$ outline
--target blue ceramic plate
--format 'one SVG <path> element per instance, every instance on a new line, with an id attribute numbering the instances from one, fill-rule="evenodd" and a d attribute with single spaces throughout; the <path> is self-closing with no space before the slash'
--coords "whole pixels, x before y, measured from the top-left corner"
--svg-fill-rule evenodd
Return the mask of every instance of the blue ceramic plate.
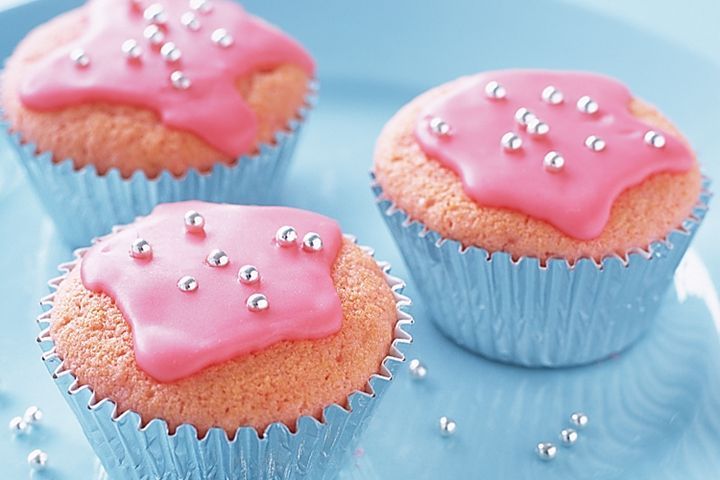
<path id="1" fill-rule="evenodd" d="M 713 241 L 720 233 L 718 218 L 712 209 L 669 294 L 655 329 L 631 350 L 606 362 L 582 368 L 552 371 L 528 370 L 491 363 L 455 347 L 433 329 L 411 282 L 406 293 L 416 299 L 413 356 L 423 359 L 430 371 L 425 381 L 415 383 L 403 369 L 370 426 L 343 477 L 355 479 L 525 478 L 570 479 L 703 479 L 720 478 L 720 302 L 712 282 L 720 276 L 720 256 L 713 251 Z M 408 276 L 372 202 L 368 177 L 374 140 L 386 119 L 407 100 L 428 87 L 465 73 L 498 67 L 527 66 L 599 70 L 623 79 L 641 96 L 660 106 L 690 136 L 710 177 L 720 178 L 720 167 L 712 161 L 720 152 L 720 138 L 716 131 L 720 74 L 715 66 L 687 51 L 618 22 L 567 5 L 550 2 L 478 2 L 467 0 L 438 3 L 407 0 L 348 2 L 255 0 L 247 3 L 248 9 L 273 21 L 301 39 L 315 54 L 320 67 L 321 90 L 319 106 L 312 115 L 285 193 L 285 203 L 316 210 L 341 220 L 344 230 L 357 234 L 362 243 L 375 246 L 379 258 L 392 261 L 396 275 Z M 35 342 L 38 299 L 47 292 L 45 281 L 55 274 L 55 266 L 71 256 L 38 204 L 7 146 L 0 145 L 0 370 L 0 420 L 6 422 L 32 404 L 42 407 L 46 418 L 30 435 L 16 438 L 0 431 L 0 477 L 11 480 L 29 478 L 25 455 L 35 447 L 48 451 L 50 467 L 35 479 L 80 480 L 95 477 L 95 459 L 80 430 L 41 363 Z M 0 59 L 8 53 L 29 28 L 78 3 L 70 0 L 43 0 L 0 14 Z M 560 447 L 556 460 L 542 463 L 533 453 L 536 443 L 545 439 L 559 444 L 558 434 L 574 410 L 584 410 L 591 419 L 573 448 Z M 456 435 L 447 439 L 439 436 L 438 417 L 451 416 L 458 424 Z"/>

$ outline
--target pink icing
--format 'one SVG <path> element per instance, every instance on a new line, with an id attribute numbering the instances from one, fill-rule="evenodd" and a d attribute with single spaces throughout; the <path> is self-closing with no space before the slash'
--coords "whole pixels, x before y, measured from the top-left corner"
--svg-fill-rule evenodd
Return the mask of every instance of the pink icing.
<path id="1" fill-rule="evenodd" d="M 208 366 L 261 350 L 281 341 L 323 338 L 337 332 L 341 326 L 343 315 L 339 299 L 332 280 L 331 271 L 342 242 L 341 232 L 335 221 L 315 213 L 290 208 L 224 205 L 192 201 L 157 206 L 151 215 L 140 219 L 116 233 L 102 239 L 86 252 L 81 263 L 81 277 L 85 288 L 110 295 L 132 328 L 136 361 L 140 368 L 158 381 L 169 382 L 189 376 Z M 205 234 L 186 233 L 183 218 L 187 210 L 195 210 L 205 217 Z M 280 247 L 275 240 L 276 231 L 283 225 L 293 226 L 299 235 L 298 246 Z M 131 243 L 138 237 L 150 243 L 153 251 L 151 259 L 132 258 L 129 253 Z M 259 269 L 260 279 L 256 284 L 243 284 L 237 280 L 238 269 L 247 263 Z M 320 251 L 310 252 L 300 247 L 303 237 L 308 232 L 318 232 L 324 244 Z M 246 299 L 253 293 L 263 293 L 268 299 L 269 309 L 258 312 L 249 311 Z M 212 267 L 205 262 L 210 250 L 220 248 L 229 256 L 229 264 L 223 267 Z M 198 289 L 190 292 L 181 291 L 176 284 L 185 274 L 197 279 Z"/>
<path id="2" fill-rule="evenodd" d="M 161 0 L 168 22 L 162 28 L 166 42 L 173 42 L 182 53 L 178 62 L 167 62 L 160 53 L 160 46 L 153 46 L 142 34 L 149 22 L 143 18 L 144 9 L 154 2 L 143 0 L 91 0 L 85 8 L 87 16 L 86 29 L 78 39 L 57 49 L 37 62 L 21 84 L 20 95 L 23 104 L 30 109 L 45 111 L 91 102 L 101 101 L 153 109 L 167 126 L 194 133 L 219 150 L 230 156 L 238 156 L 252 151 L 256 137 L 257 123 L 255 115 L 235 87 L 235 79 L 253 71 L 288 63 L 297 65 L 312 77 L 314 70 L 313 61 L 298 43 L 267 23 L 248 14 L 234 1 L 212 0 L 212 10 L 206 13 L 196 13 L 200 28 L 194 31 L 182 25 L 180 19 L 183 14 L 191 10 L 186 0 Z M 121 50 L 121 46 L 127 39 L 135 39 L 143 52 L 138 60 L 127 59 Z M 225 28 L 235 40 L 227 49 L 212 42 L 211 35 L 218 28 Z M 181 71 L 192 83 L 185 91 L 173 87 L 170 78 L 172 71 Z M 91 62 L 85 67 L 80 67 L 71 60 L 70 53 L 79 48 L 85 52 Z"/>
<path id="3" fill-rule="evenodd" d="M 683 141 L 655 127 L 651 127 L 634 117 L 628 109 L 632 96 L 626 87 L 614 79 L 590 73 L 523 70 L 509 70 L 484 73 L 464 79 L 461 86 L 429 104 L 421 113 L 414 134 L 422 150 L 458 174 L 466 193 L 477 203 L 485 206 L 511 209 L 550 223 L 569 236 L 583 240 L 593 239 L 600 235 L 608 221 L 613 203 L 623 190 L 642 182 L 654 173 L 687 171 L 694 163 L 693 154 Z M 533 137 L 515 121 L 514 114 L 519 107 L 526 107 L 551 128 L 544 137 Z M 557 172 L 546 171 L 542 161 L 549 151 L 557 151 L 565 160 L 564 168 Z M 501 146 L 501 138 L 507 132 L 514 132 L 522 139 L 522 148 L 510 152 Z M 541 99 L 541 92 L 551 84 L 565 96 L 561 104 L 552 104 Z M 600 106 L 595 114 L 582 113 L 575 104 L 587 94 Z M 666 146 L 655 149 L 643 140 L 649 129 L 665 135 Z M 429 126 L 432 117 L 442 118 L 451 128 L 450 136 L 437 135 Z M 506 98 L 490 98 L 485 91 L 486 84 L 496 80 L 506 91 Z M 606 142 L 606 149 L 594 152 L 584 144 L 589 135 L 596 135 Z"/>

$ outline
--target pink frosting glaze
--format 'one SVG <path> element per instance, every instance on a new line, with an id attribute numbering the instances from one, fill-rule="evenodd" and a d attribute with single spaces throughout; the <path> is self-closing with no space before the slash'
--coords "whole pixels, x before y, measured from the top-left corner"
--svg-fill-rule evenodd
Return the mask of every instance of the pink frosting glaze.
<path id="1" fill-rule="evenodd" d="M 467 195 L 480 205 L 512 209 L 548 222 L 569 236 L 583 240 L 593 239 L 600 235 L 608 221 L 613 203 L 623 190 L 638 184 L 656 172 L 686 172 L 693 164 L 695 157 L 683 141 L 638 120 L 628 111 L 632 96 L 626 87 L 614 79 L 590 73 L 525 70 L 508 70 L 485 73 L 466 78 L 460 87 L 429 104 L 421 113 L 415 132 L 416 139 L 424 152 L 458 174 Z M 551 128 L 545 136 L 533 136 L 514 119 L 515 111 L 524 106 Z M 543 158 L 551 151 L 558 152 L 565 160 L 564 168 L 554 172 L 546 170 Z M 501 138 L 508 132 L 515 132 L 523 142 L 520 150 L 507 150 L 501 144 Z M 542 99 L 542 91 L 552 85 L 564 95 L 564 102 L 555 105 Z M 646 143 L 643 138 L 650 129 L 662 134 L 667 142 L 663 148 L 656 148 Z M 581 112 L 576 103 L 582 96 L 589 96 L 598 104 L 599 110 L 593 114 Z M 450 135 L 438 135 L 429 125 L 434 116 L 443 119 L 450 127 Z M 492 98 L 484 91 L 490 81 L 496 81 L 506 90 L 505 98 Z M 584 144 L 590 135 L 600 137 L 607 145 L 603 151 L 594 151 Z"/>
<path id="2" fill-rule="evenodd" d="M 38 61 L 21 84 L 20 97 L 26 107 L 40 111 L 52 110 L 88 102 L 102 101 L 153 109 L 167 126 L 194 133 L 219 150 L 230 156 L 238 156 L 252 151 L 257 128 L 256 116 L 235 87 L 235 79 L 256 70 L 287 63 L 297 65 L 312 77 L 314 70 L 313 61 L 298 43 L 267 23 L 248 14 L 235 1 L 211 0 L 212 9 L 207 13 L 196 12 L 199 29 L 193 30 L 184 26 L 179 19 L 191 9 L 187 0 L 165 0 L 160 2 L 168 21 L 161 26 L 166 42 L 174 43 L 182 55 L 177 62 L 168 62 L 161 54 L 159 45 L 155 46 L 142 35 L 149 23 L 143 16 L 144 10 L 154 2 L 143 0 L 92 0 L 85 6 L 88 18 L 86 30 L 76 41 L 57 49 Z M 143 51 L 138 60 L 127 59 L 120 47 L 129 39 L 134 39 Z M 225 49 L 211 40 L 213 31 L 224 27 L 235 41 Z M 170 74 L 179 70 L 192 82 L 186 90 L 173 87 Z M 76 65 L 69 56 L 77 49 L 83 49 L 90 63 L 84 67 Z"/>
<path id="3" fill-rule="evenodd" d="M 315 213 L 290 208 L 224 205 L 193 201 L 158 205 L 153 213 L 102 239 L 86 252 L 81 263 L 81 277 L 85 288 L 110 295 L 132 328 L 136 361 L 140 368 L 158 381 L 169 382 L 189 376 L 210 365 L 266 348 L 280 341 L 322 338 L 337 332 L 341 326 L 343 315 L 340 302 L 331 277 L 331 271 L 342 242 L 342 235 L 335 221 Z M 300 238 L 295 246 L 281 248 L 275 240 L 276 231 L 283 225 L 294 226 Z M 191 209 L 199 212 L 205 219 L 205 234 L 185 232 L 184 214 Z M 138 238 L 146 240 L 153 247 L 150 259 L 132 258 L 129 253 L 131 243 Z M 261 278 L 255 285 L 238 282 L 238 270 L 245 264 L 256 266 Z M 229 256 L 229 265 L 213 268 L 205 262 L 209 252 L 218 247 Z M 268 298 L 269 308 L 258 312 L 250 311 L 245 302 L 253 293 L 262 293 Z M 323 243 L 321 251 L 307 251 L 302 248 L 302 237 L 309 232 L 319 233 Z M 193 276 L 199 285 L 195 291 L 181 291 L 176 284 L 185 275 Z"/>

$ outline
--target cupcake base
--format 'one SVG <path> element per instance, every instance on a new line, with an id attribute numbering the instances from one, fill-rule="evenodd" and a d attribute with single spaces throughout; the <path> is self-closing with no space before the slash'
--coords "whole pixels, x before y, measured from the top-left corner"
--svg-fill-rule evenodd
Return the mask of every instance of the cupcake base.
<path id="1" fill-rule="evenodd" d="M 647 331 L 671 282 L 674 272 L 703 218 L 710 195 L 705 188 L 709 182 L 705 181 L 703 192 L 691 215 L 683 223 L 682 228 L 672 231 L 664 241 L 651 243 L 647 251 L 631 251 L 624 257 L 610 256 L 597 263 L 590 259 L 581 259 L 572 265 L 563 259 L 551 259 L 543 264 L 536 258 L 526 257 L 514 259 L 507 253 L 490 253 L 478 247 L 463 247 L 459 242 L 447 239 L 410 218 L 382 196 L 382 188 L 374 183 L 373 189 L 379 209 L 397 243 L 435 324 L 442 333 L 461 346 L 493 360 L 532 367 L 560 367 L 587 364 L 610 356 L 628 347 Z"/>
<path id="2" fill-rule="evenodd" d="M 23 142 L 19 133 L 11 133 L 11 127 L 3 118 L 3 113 L 0 109 L 0 133 L 4 134 L 17 154 L 20 162 L 42 203 L 65 242 L 72 247 L 86 246 L 93 238 L 109 233 L 113 225 L 128 224 L 138 216 L 148 214 L 156 204 L 188 200 L 201 200 L 224 203 L 247 204 L 268 204 L 274 200 L 282 187 L 296 144 L 314 97 L 310 94 L 307 105 L 298 118 L 289 123 L 286 131 L 277 132 L 273 145 L 262 145 L 258 154 L 239 157 L 232 165 L 216 164 L 210 172 L 202 172 L 192 169 L 178 178 L 166 170 L 154 178 L 148 178 L 142 171 L 136 171 L 130 178 L 124 178 L 116 168 L 100 175 L 92 164 L 76 170 L 71 159 L 56 160 L 51 152 L 39 152 L 34 144 Z"/>
<path id="3" fill-rule="evenodd" d="M 403 330 L 413 319 L 401 309 L 410 303 L 400 292 L 405 285 L 402 281 L 388 274 L 389 265 L 379 263 L 395 296 L 398 317 L 391 348 L 378 373 L 370 377 L 364 390 L 350 393 L 345 406 L 333 404 L 326 407 L 320 419 L 309 416 L 299 417 L 294 432 L 283 423 L 273 423 L 262 432 L 250 427 L 241 427 L 232 435 L 219 428 L 210 429 L 201 439 L 193 425 L 183 424 L 170 434 L 166 421 L 157 418 L 143 424 L 141 416 L 133 411 L 119 412 L 111 400 L 97 398 L 89 386 L 81 385 L 56 354 L 49 332 L 49 309 L 37 319 L 43 330 L 38 339 L 44 353 L 43 360 L 63 396 L 76 415 L 86 436 L 102 464 L 107 480 L 176 479 L 219 480 L 242 479 L 322 479 L 335 477 L 361 434 L 404 356 L 399 348 L 411 342 L 411 336 Z M 50 286 L 54 291 L 64 279 L 64 275 L 51 281 Z M 42 304 L 51 307 L 54 293 L 43 299 Z M 67 273 L 76 263 L 72 262 L 59 267 Z M 85 250 L 77 250 L 76 254 L 79 258 Z"/>

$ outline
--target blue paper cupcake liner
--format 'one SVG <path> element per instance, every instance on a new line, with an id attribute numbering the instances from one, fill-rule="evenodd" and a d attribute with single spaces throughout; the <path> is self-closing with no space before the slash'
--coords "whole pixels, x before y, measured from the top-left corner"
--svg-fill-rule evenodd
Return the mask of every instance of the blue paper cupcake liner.
<path id="1" fill-rule="evenodd" d="M 80 384 L 71 371 L 65 368 L 49 333 L 51 311 L 55 290 L 87 249 L 76 250 L 76 260 L 59 266 L 64 275 L 49 281 L 52 293 L 40 301 L 48 310 L 37 318 L 42 331 L 38 338 L 43 354 L 43 360 L 61 393 L 76 415 L 105 472 L 100 476 L 114 480 L 154 480 L 317 479 L 335 478 L 344 463 L 400 364 L 404 361 L 403 347 L 413 341 L 403 327 L 412 324 L 412 318 L 402 309 L 410 304 L 409 299 L 401 294 L 405 282 L 388 274 L 390 264 L 378 262 L 396 299 L 397 319 L 391 349 L 382 362 L 380 372 L 370 377 L 363 391 L 355 391 L 348 396 L 346 406 L 334 404 L 325 407 L 320 420 L 310 416 L 299 417 L 294 431 L 281 422 L 272 423 L 262 433 L 251 427 L 240 427 L 231 437 L 221 428 L 212 428 L 201 438 L 193 425 L 183 424 L 171 434 L 166 422 L 158 417 L 145 423 L 135 411 L 119 411 L 112 399 L 97 398 L 90 386 Z M 361 248 L 372 256 L 372 249 Z"/>
<path id="2" fill-rule="evenodd" d="M 532 257 L 513 258 L 505 252 L 490 252 L 475 246 L 465 247 L 459 242 L 444 237 L 411 218 L 386 198 L 373 176 L 373 189 L 377 204 L 401 252 L 433 321 L 441 332 L 461 346 L 494 360 L 533 367 L 558 367 L 585 364 L 608 357 L 628 347 L 648 329 L 672 280 L 674 272 L 705 215 L 710 195 L 707 189 L 709 181 L 704 179 L 702 193 L 690 216 L 662 241 L 653 242 L 647 249 L 628 252 L 625 256 L 607 256 L 600 263 L 586 257 L 571 264 L 563 258 L 553 258 L 543 263 Z"/>
<path id="3" fill-rule="evenodd" d="M 35 144 L 24 142 L 20 133 L 13 131 L 0 108 L 0 130 L 17 153 L 22 166 L 46 210 L 52 218 L 62 238 L 72 247 L 87 245 L 94 238 L 109 232 L 113 225 L 130 223 L 138 216 L 148 214 L 156 204 L 195 199 L 216 202 L 242 204 L 267 204 L 276 197 L 282 185 L 299 136 L 308 113 L 315 100 L 314 87 L 298 117 L 289 122 L 286 130 L 277 132 L 273 145 L 262 144 L 257 154 L 241 156 L 230 165 L 216 163 L 209 173 L 191 169 L 178 178 L 165 169 L 157 177 L 149 178 L 140 169 L 125 179 L 116 167 L 103 174 L 98 173 L 93 164 L 76 170 L 72 158 L 54 162 L 52 152 L 38 150 Z"/>

